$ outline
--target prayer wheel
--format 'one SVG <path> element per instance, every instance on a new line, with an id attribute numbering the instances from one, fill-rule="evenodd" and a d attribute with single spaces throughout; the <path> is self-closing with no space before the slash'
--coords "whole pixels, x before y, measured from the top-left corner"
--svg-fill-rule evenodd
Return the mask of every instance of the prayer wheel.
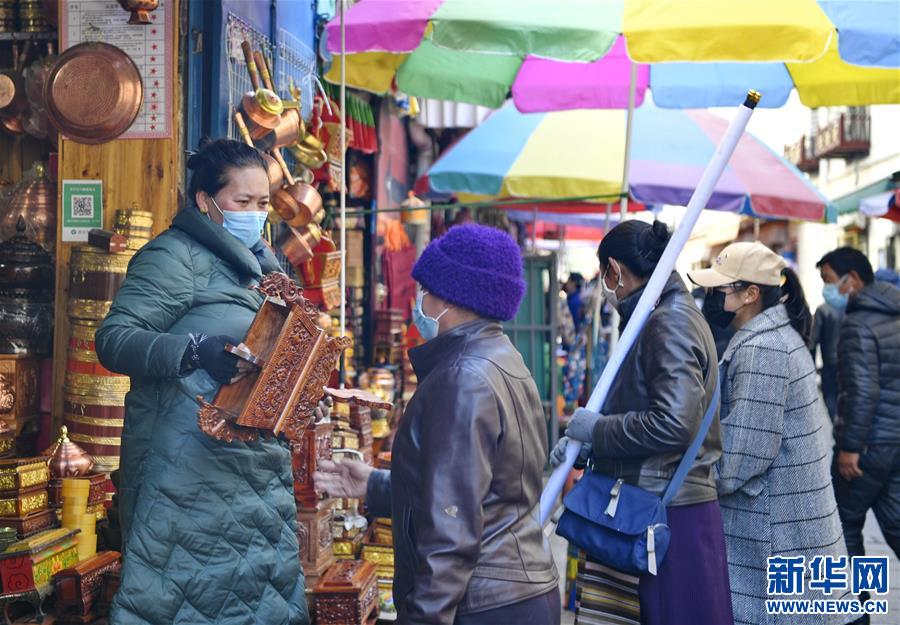
<path id="1" fill-rule="evenodd" d="M 102 321 L 108 312 L 115 294 L 124 281 L 129 261 L 134 252 L 112 254 L 90 247 L 85 246 L 72 249 L 69 296 L 67 312 L 71 320 Z"/>
<path id="2" fill-rule="evenodd" d="M 95 351 L 94 334 L 101 321 L 72 320 L 64 392 L 64 422 L 69 431 L 69 438 L 92 456 L 98 470 L 105 472 L 118 469 L 122 430 L 124 423 L 124 399 L 130 388 L 130 377 L 111 373 L 100 364 Z"/>
<path id="3" fill-rule="evenodd" d="M 116 211 L 116 217 L 115 232 L 126 237 L 127 242 L 126 244 L 129 250 L 138 250 L 152 239 L 153 217 L 151 212 L 134 209 L 120 209 Z"/>

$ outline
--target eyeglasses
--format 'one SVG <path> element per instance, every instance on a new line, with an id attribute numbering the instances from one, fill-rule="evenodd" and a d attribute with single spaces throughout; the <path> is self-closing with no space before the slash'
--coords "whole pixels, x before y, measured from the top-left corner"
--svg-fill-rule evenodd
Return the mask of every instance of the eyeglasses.
<path id="1" fill-rule="evenodd" d="M 729 295 L 736 292 L 744 290 L 750 286 L 745 283 L 739 281 L 729 284 L 728 284 L 713 288 L 712 291 L 716 291 Z"/>

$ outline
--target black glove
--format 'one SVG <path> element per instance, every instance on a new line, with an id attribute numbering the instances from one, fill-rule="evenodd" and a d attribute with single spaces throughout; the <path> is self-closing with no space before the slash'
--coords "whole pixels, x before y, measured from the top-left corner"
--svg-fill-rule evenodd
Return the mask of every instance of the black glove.
<path id="1" fill-rule="evenodd" d="M 194 360 L 198 369 L 204 369 L 216 381 L 222 384 L 226 384 L 236 377 L 238 372 L 238 358 L 225 350 L 225 344 L 238 345 L 240 340 L 224 335 L 201 337 L 196 347 Z M 189 346 L 189 350 L 195 349 L 193 346 Z"/>

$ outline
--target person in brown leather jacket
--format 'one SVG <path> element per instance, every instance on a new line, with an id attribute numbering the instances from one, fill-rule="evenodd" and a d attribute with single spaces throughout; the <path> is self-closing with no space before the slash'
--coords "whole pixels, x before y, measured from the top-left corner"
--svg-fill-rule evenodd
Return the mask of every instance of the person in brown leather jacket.
<path id="1" fill-rule="evenodd" d="M 569 438 L 583 442 L 582 459 L 592 453 L 592 469 L 661 496 L 700 426 L 719 380 L 715 344 L 707 323 L 679 275 L 673 272 L 611 387 L 600 414 L 581 408 L 574 413 L 565 435 L 551 456 L 551 462 L 558 465 Z M 713 468 L 722 454 L 719 420 L 715 417 L 689 473 L 666 511 L 672 539 L 657 575 L 645 574 L 639 578 L 638 589 L 641 625 L 731 625 L 733 618 L 722 516 Z M 621 315 L 621 329 L 627 324 L 669 240 L 669 231 L 663 222 L 647 223 L 632 219 L 613 228 L 603 239 L 598 250 L 603 294 Z M 583 600 L 580 609 L 593 608 Z"/>
<path id="2" fill-rule="evenodd" d="M 520 250 L 511 238 L 500 231 L 473 224 L 454 227 L 427 247 L 412 272 L 421 287 L 413 318 L 426 343 L 408 353 L 418 379 L 418 389 L 406 408 L 392 450 L 392 471 L 377 471 L 357 461 L 323 462 L 315 476 L 316 487 L 333 497 L 364 497 L 373 516 L 392 516 L 395 554 L 394 600 L 400 623 L 456 625 L 526 624 L 559 625 L 561 605 L 557 570 L 539 523 L 539 503 L 547 450 L 545 418 L 537 388 L 520 354 L 502 332 L 500 322 L 514 318 L 525 291 Z"/>

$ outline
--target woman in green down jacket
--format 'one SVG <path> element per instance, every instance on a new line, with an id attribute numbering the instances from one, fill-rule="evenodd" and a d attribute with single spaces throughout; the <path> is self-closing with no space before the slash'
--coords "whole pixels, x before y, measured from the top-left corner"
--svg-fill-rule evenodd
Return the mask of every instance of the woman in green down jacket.
<path id="1" fill-rule="evenodd" d="M 188 195 L 195 203 L 179 212 L 169 229 L 139 251 L 131 261 L 125 281 L 95 338 L 100 361 L 110 370 L 131 376 L 131 392 L 127 395 L 120 475 L 120 502 L 125 557 L 120 587 L 112 608 L 111 623 L 118 625 L 251 625 L 297 625 L 309 622 L 300 563 L 289 449 L 277 440 L 222 444 L 197 428 L 198 394 L 211 401 L 219 386 L 237 376 L 237 359 L 223 350 L 225 343 L 238 343 L 244 336 L 264 298 L 248 288 L 279 266 L 260 236 L 269 201 L 269 184 L 263 159 L 256 150 L 235 141 L 219 140 L 207 144 L 187 162 L 192 172 Z"/>

